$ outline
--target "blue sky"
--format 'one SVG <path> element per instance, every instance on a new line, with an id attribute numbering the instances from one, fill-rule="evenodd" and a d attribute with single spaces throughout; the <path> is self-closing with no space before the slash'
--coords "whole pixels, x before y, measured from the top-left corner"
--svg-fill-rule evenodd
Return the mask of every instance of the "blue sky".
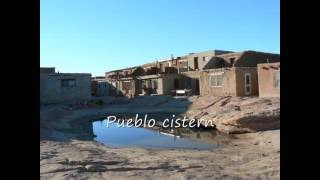
<path id="1" fill-rule="evenodd" d="M 190 52 L 195 52 L 213 49 L 237 51 L 252 50 L 280 53 L 280 0 L 160 0 L 40 0 L 40 65 L 46 67 L 54 67 L 61 72 L 80 72 L 91 73 L 95 76 L 101 76 L 107 71 L 138 65 L 158 59 L 170 57 L 171 53 L 175 56 L 183 55 Z"/>

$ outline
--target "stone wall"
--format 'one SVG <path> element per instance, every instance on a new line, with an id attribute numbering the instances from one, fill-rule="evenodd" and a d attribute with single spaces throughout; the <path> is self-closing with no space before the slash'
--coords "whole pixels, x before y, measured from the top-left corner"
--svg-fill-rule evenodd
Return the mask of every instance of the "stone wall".
<path id="1" fill-rule="evenodd" d="M 90 99 L 91 97 L 91 74 L 82 74 L 64 73 L 46 74 L 40 73 L 40 102 L 45 104 L 65 102 L 71 101 L 82 100 Z M 75 81 L 75 86 L 71 87 L 63 87 L 61 81 L 64 79 L 74 79 Z"/>

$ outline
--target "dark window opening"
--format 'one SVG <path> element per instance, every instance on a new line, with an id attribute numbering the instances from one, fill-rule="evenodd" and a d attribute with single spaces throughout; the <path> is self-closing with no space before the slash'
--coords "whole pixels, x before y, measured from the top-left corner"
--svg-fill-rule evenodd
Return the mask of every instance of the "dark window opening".
<path id="1" fill-rule="evenodd" d="M 201 94 L 200 93 L 199 80 L 200 79 L 194 79 L 195 81 L 195 90 L 194 94 L 197 95 Z"/>
<path id="2" fill-rule="evenodd" d="M 250 80 L 250 76 L 248 75 L 245 76 L 246 78 L 245 82 L 246 81 L 245 83 L 247 84 L 251 84 Z"/>
<path id="3" fill-rule="evenodd" d="M 157 79 L 153 79 L 152 82 L 152 87 L 153 89 L 157 89 L 158 87 L 158 80 Z"/>
<path id="4" fill-rule="evenodd" d="M 179 89 L 179 79 L 174 79 L 174 89 Z"/>
<path id="5" fill-rule="evenodd" d="M 194 69 L 199 69 L 198 64 L 198 57 L 194 57 Z"/>
<path id="6" fill-rule="evenodd" d="M 76 85 L 76 80 L 74 79 L 62 79 L 61 82 L 61 87 L 75 87 Z"/>
<path id="7" fill-rule="evenodd" d="M 230 65 L 233 66 L 235 61 L 235 58 L 230 58 Z"/>
<path id="8" fill-rule="evenodd" d="M 186 88 L 188 89 L 192 89 L 192 79 L 191 78 L 187 78 L 186 81 Z"/>
<path id="9" fill-rule="evenodd" d="M 124 90 L 131 90 L 131 82 L 129 81 L 123 81 L 122 84 Z"/>
<path id="10" fill-rule="evenodd" d="M 250 92 L 250 87 L 248 85 L 246 88 L 247 93 L 248 92 Z"/>

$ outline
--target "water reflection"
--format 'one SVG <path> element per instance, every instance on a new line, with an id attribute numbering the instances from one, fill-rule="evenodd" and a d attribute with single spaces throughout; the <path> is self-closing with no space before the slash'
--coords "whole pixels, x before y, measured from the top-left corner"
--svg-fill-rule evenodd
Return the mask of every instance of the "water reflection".
<path id="1" fill-rule="evenodd" d="M 105 120 L 103 121 L 99 121 L 93 122 L 93 131 L 96 136 L 94 139 L 107 145 L 113 147 L 141 147 L 145 148 L 168 149 L 166 148 L 172 149 L 176 148 L 181 149 L 210 149 L 218 147 L 220 145 L 228 143 L 230 139 L 230 137 L 219 133 L 215 130 L 211 129 L 202 129 L 180 128 L 169 129 L 160 127 L 147 128 L 129 127 L 120 127 L 115 123 L 110 124 L 107 126 L 108 122 Z"/>
<path id="2" fill-rule="evenodd" d="M 73 133 L 75 138 L 83 140 L 95 140 L 111 147 L 137 147 L 161 149 L 211 149 L 229 142 L 232 137 L 219 133 L 215 130 L 211 129 L 195 128 L 164 128 L 160 126 L 156 126 L 152 128 L 124 127 L 118 127 L 117 123 L 110 123 L 107 127 L 107 120 L 93 121 L 89 121 L 82 123 L 76 123 L 72 124 L 72 127 L 68 133 Z M 162 119 L 168 115 L 152 115 L 152 118 L 157 118 L 158 123 Z"/>
<path id="3" fill-rule="evenodd" d="M 90 121 L 84 121 L 86 122 L 79 123 L 75 122 L 71 124 L 72 126 L 73 127 L 68 130 L 67 129 L 67 133 L 72 134 L 76 139 L 85 140 L 92 140 L 90 141 L 94 140 L 95 136 L 93 129 L 93 123 Z"/>

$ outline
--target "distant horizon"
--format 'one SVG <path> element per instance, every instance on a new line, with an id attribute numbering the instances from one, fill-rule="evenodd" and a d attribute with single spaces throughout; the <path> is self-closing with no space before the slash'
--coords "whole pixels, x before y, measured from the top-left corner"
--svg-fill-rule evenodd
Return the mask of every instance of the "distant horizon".
<path id="1" fill-rule="evenodd" d="M 239 52 L 248 50 L 280 54 L 280 0 L 275 0 L 253 1 L 255 0 L 232 1 L 228 0 L 222 1 L 204 0 L 200 1 L 186 0 L 182 2 L 178 0 L 173 1 L 167 0 L 152 2 L 145 0 L 134 2 L 127 0 L 118 1 L 114 0 L 103 1 L 99 0 L 86 1 L 78 0 L 71 0 L 67 1 L 59 0 L 52 1 L 48 0 L 41 0 L 40 6 L 40 67 L 55 67 L 56 71 L 68 73 L 90 73 L 94 76 L 104 76 L 105 72 L 131 67 L 170 58 L 172 53 L 174 57 L 198 52 L 214 50 L 221 50 Z"/>

